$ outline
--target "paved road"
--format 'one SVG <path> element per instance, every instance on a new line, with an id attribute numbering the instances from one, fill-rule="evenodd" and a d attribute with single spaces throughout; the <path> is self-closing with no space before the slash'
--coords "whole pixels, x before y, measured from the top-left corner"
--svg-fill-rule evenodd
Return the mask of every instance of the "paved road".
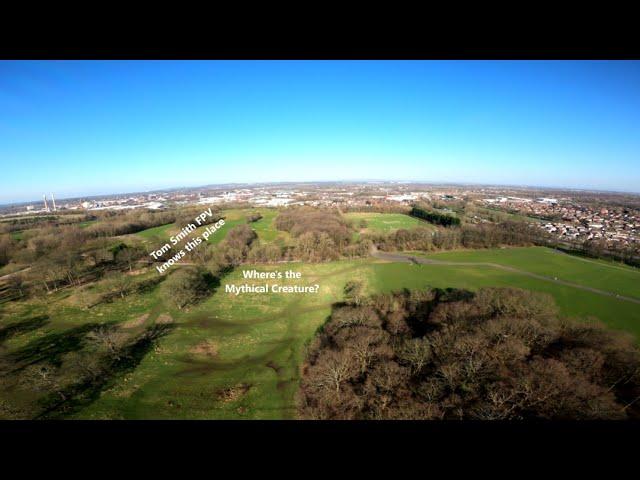
<path id="1" fill-rule="evenodd" d="M 537 279 L 571 287 L 590 292 L 638 304 L 640 304 L 640 299 L 632 297 L 624 296 L 614 293 L 550 277 L 529 272 L 512 267 L 493 263 L 481 262 L 462 262 L 444 261 L 410 255 L 411 254 L 384 252 L 374 249 L 371 254 L 376 258 L 393 262 L 399 262 L 419 264 L 445 265 L 454 266 L 481 266 L 499 269 L 505 271 L 522 275 Z"/>

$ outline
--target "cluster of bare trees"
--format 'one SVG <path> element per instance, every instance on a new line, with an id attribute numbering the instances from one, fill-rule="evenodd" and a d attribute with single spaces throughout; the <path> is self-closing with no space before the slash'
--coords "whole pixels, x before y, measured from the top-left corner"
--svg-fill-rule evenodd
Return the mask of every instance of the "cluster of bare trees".
<path id="1" fill-rule="evenodd" d="M 314 239 L 319 238 L 321 234 L 325 234 L 327 238 L 331 240 L 336 248 L 340 249 L 349 244 L 353 233 L 348 224 L 339 214 L 328 210 L 317 209 L 308 207 L 301 207 L 288 209 L 280 213 L 275 221 L 276 228 L 290 233 L 295 238 L 310 234 L 314 235 Z"/>
<path id="2" fill-rule="evenodd" d="M 499 223 L 466 224 L 452 228 L 419 227 L 411 229 L 402 229 L 389 233 L 366 233 L 355 239 L 351 224 L 333 211 L 307 208 L 297 208 L 281 212 L 276 219 L 277 228 L 290 232 L 295 239 L 295 243 L 286 247 L 255 245 L 249 256 L 250 261 L 263 261 L 267 262 L 297 260 L 315 262 L 336 260 L 341 257 L 353 258 L 367 256 L 373 244 L 384 251 L 405 250 L 448 250 L 458 248 L 491 248 L 504 245 L 523 246 L 545 243 L 548 234 L 521 222 L 507 220 Z"/>
<path id="3" fill-rule="evenodd" d="M 191 305 L 206 297 L 212 290 L 217 283 L 215 278 L 210 272 L 205 269 L 188 267 L 179 269 L 170 274 L 167 280 L 163 283 L 162 288 L 163 296 L 169 300 L 177 309 L 182 309 Z"/>
<path id="4" fill-rule="evenodd" d="M 64 331 L 52 332 L 34 338 L 23 346 L 0 358 L 0 391 L 11 391 L 13 395 L 5 395 L 0 403 L 0 419 L 11 419 L 63 418 L 94 401 L 106 389 L 112 387 L 117 379 L 133 370 L 161 337 L 167 334 L 174 325 L 168 324 L 141 325 L 135 328 L 127 328 L 111 323 L 87 323 Z M 16 323 L 15 328 L 28 328 Z"/>
<path id="5" fill-rule="evenodd" d="M 7 265 L 10 261 L 15 248 L 15 241 L 9 234 L 5 234 L 0 236 L 0 267 Z"/>
<path id="6" fill-rule="evenodd" d="M 343 209 L 344 213 L 352 212 L 379 213 L 394 213 L 409 214 L 411 207 L 403 204 L 397 203 L 385 203 L 375 204 L 369 201 L 366 206 L 345 206 Z"/>
<path id="7" fill-rule="evenodd" d="M 83 234 L 88 237 L 108 237 L 135 233 L 150 228 L 174 222 L 179 218 L 175 211 L 167 211 L 157 212 L 132 210 L 127 212 L 107 217 L 100 221 L 83 229 Z"/>
<path id="8" fill-rule="evenodd" d="M 365 234 L 361 238 L 368 239 L 381 249 L 386 251 L 401 250 L 449 250 L 459 248 L 493 248 L 504 245 L 517 246 L 524 246 L 538 244 L 545 244 L 548 234 L 532 227 L 523 222 L 505 221 L 497 224 L 467 224 L 457 228 L 439 228 L 435 232 L 429 229 L 419 227 L 411 230 L 401 229 L 389 234 Z"/>
<path id="9" fill-rule="evenodd" d="M 263 218 L 262 213 L 261 215 L 258 211 L 257 213 L 254 213 L 247 216 L 247 223 L 252 223 L 257 221 Z"/>
<path id="10" fill-rule="evenodd" d="M 216 247 L 212 246 L 208 247 L 211 257 L 208 261 L 209 266 L 215 275 L 220 275 L 241 264 L 248 256 L 251 246 L 257 238 L 257 234 L 248 225 L 244 224 L 235 227 L 230 230 L 223 241 L 219 243 Z"/>
<path id="11" fill-rule="evenodd" d="M 23 264 L 30 264 L 59 250 L 88 250 L 86 246 L 100 239 L 136 232 L 149 228 L 174 222 L 177 216 L 176 212 L 127 211 L 129 212 L 102 212 L 99 220 L 93 224 L 83 228 L 75 224 L 62 223 L 54 225 L 46 224 L 24 232 L 23 238 L 17 239 L 8 234 L 0 235 L 0 266 L 11 261 Z"/>
<path id="12" fill-rule="evenodd" d="M 89 213 L 82 214 L 72 211 L 65 212 L 61 211 L 54 215 L 34 216 L 26 216 L 22 215 L 14 217 L 9 217 L 0 223 L 0 234 L 7 233 L 16 232 L 27 229 L 49 227 L 77 224 L 97 219 L 99 214 Z"/>
<path id="13" fill-rule="evenodd" d="M 28 270 L 20 275 L 29 284 L 28 293 L 35 295 L 53 292 L 62 287 L 71 286 L 77 287 L 105 276 L 113 277 L 118 276 L 126 277 L 126 271 L 131 272 L 136 264 L 141 261 L 150 262 L 145 250 L 139 246 L 126 244 L 122 242 L 111 246 L 104 241 L 89 242 L 81 248 L 70 246 L 66 248 L 52 251 L 33 262 Z"/>
<path id="14" fill-rule="evenodd" d="M 77 287 L 101 277 L 110 272 L 117 272 L 123 276 L 125 271 L 132 272 L 138 262 L 150 262 L 146 250 L 138 245 L 119 242 L 114 245 L 112 239 L 104 238 L 88 238 L 74 234 L 72 227 L 60 227 L 57 233 L 43 232 L 41 236 L 35 236 L 26 241 L 25 245 L 15 258 L 23 265 L 22 272 L 12 274 L 7 280 L 7 284 L 17 298 L 54 292 L 63 287 L 72 286 Z"/>
<path id="15" fill-rule="evenodd" d="M 299 260 L 313 262 L 331 261 L 343 257 L 352 258 L 368 256 L 372 245 L 370 238 L 355 239 L 352 223 L 333 211 L 307 208 L 299 208 L 279 215 L 276 220 L 277 227 L 290 232 L 296 239 L 295 244 L 282 250 L 282 260 Z"/>
<path id="16" fill-rule="evenodd" d="M 299 413 L 302 418 L 325 419 L 574 419 L 620 419 L 640 417 L 640 352 L 631 337 L 592 323 L 567 322 L 559 319 L 553 300 L 548 296 L 515 289 L 483 289 L 476 293 L 456 290 L 410 291 L 364 298 L 356 285 L 348 284 L 347 303 L 336 305 L 330 319 L 309 347 L 298 397 Z"/>
<path id="17" fill-rule="evenodd" d="M 190 223 L 194 223 L 194 218 L 203 211 L 203 206 L 185 206 L 178 209 L 175 213 L 175 225 L 181 229 L 190 224 Z M 198 225 L 205 225 L 214 223 L 222 218 L 219 207 L 210 207 L 213 215 L 214 216 L 208 216 Z"/>
<path id="18" fill-rule="evenodd" d="M 96 213 L 97 222 L 84 228 L 70 221 L 63 215 L 56 221 L 47 220 L 28 224 L 36 227 L 23 231 L 20 237 L 4 234 L 0 235 L 0 266 L 10 263 L 16 264 L 14 270 L 24 269 L 23 273 L 12 275 L 6 283 L 10 291 L 9 298 L 21 298 L 30 295 L 52 292 L 66 286 L 79 286 L 86 282 L 98 279 L 110 271 L 132 271 L 137 263 L 149 260 L 145 249 L 132 242 L 114 241 L 114 236 L 135 232 L 148 228 L 173 222 L 183 218 L 192 218 L 198 213 L 194 208 L 168 212 L 138 211 L 116 212 L 108 211 Z"/>

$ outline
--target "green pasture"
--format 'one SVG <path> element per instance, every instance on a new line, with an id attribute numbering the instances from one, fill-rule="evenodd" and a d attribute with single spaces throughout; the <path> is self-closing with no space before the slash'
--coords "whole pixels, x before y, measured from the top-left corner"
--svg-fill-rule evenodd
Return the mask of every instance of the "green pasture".
<path id="1" fill-rule="evenodd" d="M 413 217 L 404 214 L 388 213 L 356 212 L 344 213 L 345 218 L 353 221 L 353 225 L 356 230 L 361 230 L 364 233 L 389 233 L 401 229 L 409 229 L 418 227 L 433 228 L 430 224 Z M 366 224 L 366 228 L 360 229 L 359 224 L 360 220 L 365 220 Z"/>
<path id="2" fill-rule="evenodd" d="M 516 268 L 540 275 L 546 276 L 626 296 L 640 298 L 640 269 L 617 263 L 601 260 L 590 259 L 567 254 L 553 249 L 542 247 L 525 247 L 521 248 L 510 248 L 429 253 L 423 256 L 437 260 L 463 262 L 474 262 L 493 263 Z"/>

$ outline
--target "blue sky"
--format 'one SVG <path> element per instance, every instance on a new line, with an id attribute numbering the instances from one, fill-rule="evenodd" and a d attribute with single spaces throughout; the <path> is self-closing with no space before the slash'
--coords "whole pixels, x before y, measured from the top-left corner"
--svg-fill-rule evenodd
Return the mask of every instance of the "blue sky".
<path id="1" fill-rule="evenodd" d="M 231 182 L 340 180 L 375 179 L 555 186 L 640 192 L 640 62 L 605 61 L 489 61 L 232 61 L 218 62 L 172 61 L 49 61 L 29 62 L 0 61 L 0 203 L 34 200 L 53 191 L 57 198 Z"/>

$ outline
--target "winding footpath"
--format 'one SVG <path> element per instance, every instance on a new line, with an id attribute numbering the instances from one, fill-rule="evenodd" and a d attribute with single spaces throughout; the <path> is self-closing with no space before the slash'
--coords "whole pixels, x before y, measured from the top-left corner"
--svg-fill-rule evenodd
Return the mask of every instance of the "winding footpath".
<path id="1" fill-rule="evenodd" d="M 482 262 L 462 262 L 444 261 L 427 258 L 396 252 L 382 252 L 374 248 L 371 253 L 373 257 L 392 262 L 398 262 L 418 264 L 443 265 L 454 266 L 480 266 L 493 268 L 530 277 L 536 279 L 570 287 L 597 294 L 610 297 L 640 305 L 640 299 L 626 296 L 562 280 L 552 277 L 537 274 L 511 267 L 494 263 Z"/>

